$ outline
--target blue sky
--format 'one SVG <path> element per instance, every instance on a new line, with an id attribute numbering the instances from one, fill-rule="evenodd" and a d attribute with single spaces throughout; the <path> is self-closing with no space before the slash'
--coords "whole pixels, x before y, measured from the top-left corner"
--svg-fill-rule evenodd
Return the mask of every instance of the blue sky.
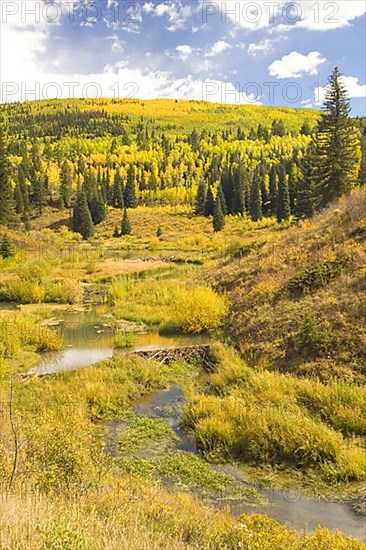
<path id="1" fill-rule="evenodd" d="M 337 64 L 341 68 L 352 103 L 352 115 L 366 115 L 365 15 L 366 0 L 315 1 L 299 0 L 295 2 L 276 1 L 196 0 L 1 0 L 1 101 L 62 97 L 172 97 L 234 103 L 285 105 L 305 108 L 320 107 L 328 75 Z"/>

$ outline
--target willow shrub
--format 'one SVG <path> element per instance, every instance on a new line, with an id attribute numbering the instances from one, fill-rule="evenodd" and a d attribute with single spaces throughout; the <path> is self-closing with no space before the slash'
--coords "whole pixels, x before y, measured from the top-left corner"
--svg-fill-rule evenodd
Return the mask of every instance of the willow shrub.
<path id="1" fill-rule="evenodd" d="M 181 288 L 178 292 L 172 305 L 173 315 L 170 324 L 188 333 L 202 333 L 217 329 L 221 326 L 228 312 L 228 300 L 223 296 L 218 294 L 210 288 L 205 286 L 197 286 L 189 288 Z"/>

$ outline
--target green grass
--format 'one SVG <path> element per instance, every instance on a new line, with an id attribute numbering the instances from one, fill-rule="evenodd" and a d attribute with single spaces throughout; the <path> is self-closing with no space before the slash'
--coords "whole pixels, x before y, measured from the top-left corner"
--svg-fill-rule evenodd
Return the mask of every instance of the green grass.
<path id="1" fill-rule="evenodd" d="M 217 371 L 212 375 L 208 387 L 197 390 L 192 389 L 187 393 L 189 402 L 185 410 L 185 424 L 194 429 L 199 447 L 205 455 L 217 460 L 235 458 L 245 463 L 261 465 L 269 464 L 299 469 L 311 475 L 317 475 L 330 484 L 341 482 L 360 482 L 366 480 L 366 455 L 364 447 L 366 432 L 365 428 L 366 394 L 363 388 L 336 382 L 326 385 L 316 381 L 305 380 L 266 371 L 257 371 L 247 366 L 230 350 L 217 346 L 216 355 L 218 362 Z"/>
<path id="2" fill-rule="evenodd" d="M 136 450 L 138 450 L 145 446 L 149 441 L 158 442 L 166 442 L 173 441 L 176 437 L 173 431 L 164 419 L 160 419 L 144 417 L 139 417 L 133 414 L 128 416 L 125 428 L 118 439 L 118 445 L 120 452 L 127 453 Z"/>

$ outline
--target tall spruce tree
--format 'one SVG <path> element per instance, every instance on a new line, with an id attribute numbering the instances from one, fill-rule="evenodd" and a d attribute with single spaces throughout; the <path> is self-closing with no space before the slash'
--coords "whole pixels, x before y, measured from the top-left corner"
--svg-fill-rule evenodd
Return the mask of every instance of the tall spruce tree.
<path id="1" fill-rule="evenodd" d="M 204 215 L 205 210 L 205 206 L 207 194 L 207 190 L 205 182 L 201 180 L 198 186 L 197 197 L 196 195 L 195 206 L 195 215 L 200 216 Z"/>
<path id="2" fill-rule="evenodd" d="M 114 181 L 113 186 L 111 192 L 111 197 L 110 206 L 114 207 L 115 208 L 123 209 L 124 207 L 123 186 L 122 179 L 120 175 L 119 170 L 117 170 L 114 177 Z"/>
<path id="3" fill-rule="evenodd" d="M 213 220 L 213 228 L 215 232 L 219 232 L 223 230 L 225 226 L 225 217 L 222 208 L 220 197 L 221 196 L 217 195 L 214 205 Z"/>
<path id="4" fill-rule="evenodd" d="M 250 215 L 253 221 L 258 221 L 262 219 L 263 215 L 262 206 L 262 202 L 261 189 L 260 182 L 258 178 L 253 177 L 251 185 L 250 194 Z"/>
<path id="5" fill-rule="evenodd" d="M 4 128 L 0 122 L 0 225 L 8 226 L 8 227 L 16 225 L 17 220 L 15 208 L 16 208 L 13 191 L 10 179 L 10 169 L 8 159 L 8 154 L 5 139 Z"/>
<path id="6" fill-rule="evenodd" d="M 269 198 L 270 204 L 268 209 L 268 213 L 273 216 L 276 214 L 277 204 L 278 181 L 278 175 L 275 166 L 272 166 L 269 176 Z"/>
<path id="7" fill-rule="evenodd" d="M 314 200 L 316 208 L 323 208 L 331 201 L 350 192 L 352 188 L 357 182 L 360 163 L 360 141 L 356 130 L 349 116 L 350 110 L 350 103 L 342 76 L 337 66 L 329 79 L 324 105 L 324 113 L 318 125 L 315 137 L 315 152 L 313 160 L 314 170 Z"/>
<path id="8" fill-rule="evenodd" d="M 0 245 L 0 255 L 3 259 L 7 259 L 15 255 L 13 249 L 12 244 L 7 234 L 4 234 L 1 240 Z"/>
<path id="9" fill-rule="evenodd" d="M 244 178 L 244 172 L 241 163 L 235 170 L 233 176 L 233 186 L 232 209 L 232 214 L 238 214 L 243 215 L 246 209 L 245 206 Z"/>
<path id="10" fill-rule="evenodd" d="M 73 172 L 72 167 L 67 161 L 64 161 L 61 167 L 60 174 L 60 202 L 61 208 L 70 208 L 71 203 L 72 191 Z"/>
<path id="11" fill-rule="evenodd" d="M 129 208 L 137 208 L 138 202 L 136 192 L 136 173 L 135 166 L 131 164 L 128 169 L 126 186 L 125 190 L 124 201 L 126 209 Z"/>
<path id="12" fill-rule="evenodd" d="M 227 207 L 225 198 L 221 184 L 220 184 L 218 188 L 218 190 L 217 194 L 219 198 L 221 206 L 222 211 L 224 216 L 226 216 L 228 213 L 228 209 Z"/>
<path id="13" fill-rule="evenodd" d="M 97 225 L 106 219 L 107 213 L 106 205 L 105 205 L 102 194 L 100 190 L 98 190 L 91 199 L 89 203 L 89 207 L 92 218 L 94 224 Z"/>
<path id="14" fill-rule="evenodd" d="M 128 215 L 127 208 L 124 208 L 123 216 L 122 220 L 121 229 L 121 235 L 124 236 L 129 235 L 132 233 L 132 229 L 130 221 Z"/>
<path id="15" fill-rule="evenodd" d="M 279 174 L 279 183 L 277 201 L 277 220 L 280 224 L 283 221 L 287 220 L 291 217 L 290 198 L 288 184 L 288 178 L 284 167 L 281 167 Z"/>
<path id="16" fill-rule="evenodd" d="M 215 213 L 214 212 L 215 201 L 211 185 L 209 187 L 207 193 L 205 207 L 204 211 L 204 215 L 207 217 L 211 216 Z"/>
<path id="17" fill-rule="evenodd" d="M 79 188 L 77 195 L 76 200 L 73 211 L 73 231 L 80 233 L 85 240 L 93 236 L 94 232 L 94 226 L 88 204 L 85 192 L 83 188 Z"/>

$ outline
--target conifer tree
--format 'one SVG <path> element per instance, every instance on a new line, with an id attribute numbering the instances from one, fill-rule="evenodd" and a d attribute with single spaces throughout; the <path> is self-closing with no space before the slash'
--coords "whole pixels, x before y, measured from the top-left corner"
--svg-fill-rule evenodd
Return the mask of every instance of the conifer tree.
<path id="1" fill-rule="evenodd" d="M 136 208 L 138 204 L 136 193 L 136 175 L 135 166 L 131 164 L 128 169 L 126 186 L 125 191 L 124 201 L 126 209 L 129 208 Z"/>
<path id="2" fill-rule="evenodd" d="M 318 125 L 315 137 L 315 152 L 313 161 L 314 169 L 314 199 L 316 208 L 323 208 L 331 201 L 350 192 L 352 188 L 357 182 L 360 164 L 360 141 L 356 130 L 349 116 L 350 110 L 350 103 L 344 83 L 342 79 L 342 75 L 337 66 L 330 77 L 323 108 L 324 113 Z"/>
<path id="3" fill-rule="evenodd" d="M 223 230 L 225 226 L 225 217 L 223 213 L 222 208 L 220 197 L 221 196 L 217 195 L 214 205 L 213 220 L 213 228 L 215 232 L 219 232 Z"/>
<path id="4" fill-rule="evenodd" d="M 228 211 L 225 198 L 221 184 L 220 184 L 218 188 L 217 196 L 219 197 L 221 207 L 223 215 L 226 216 L 228 212 Z"/>
<path id="5" fill-rule="evenodd" d="M 214 213 L 215 200 L 213 194 L 212 188 L 210 185 L 207 192 L 205 207 L 204 214 L 207 217 L 212 216 Z"/>
<path id="6" fill-rule="evenodd" d="M 250 215 L 253 221 L 257 221 L 261 220 L 263 216 L 262 207 L 262 199 L 259 179 L 253 177 L 250 193 Z"/>
<path id="7" fill-rule="evenodd" d="M 277 201 L 277 220 L 280 224 L 281 222 L 289 219 L 291 215 L 290 200 L 287 175 L 284 167 L 281 167 L 279 175 L 279 183 Z"/>
<path id="8" fill-rule="evenodd" d="M 0 255 L 3 259 L 7 259 L 15 255 L 14 254 L 14 253 L 12 245 L 10 240 L 7 234 L 4 234 L 0 243 Z"/>
<path id="9" fill-rule="evenodd" d="M 114 177 L 114 181 L 113 186 L 111 192 L 111 200 L 110 205 L 115 208 L 124 209 L 123 186 L 122 179 L 118 170 L 117 170 Z"/>
<path id="10" fill-rule="evenodd" d="M 241 215 L 245 213 L 245 199 L 243 181 L 244 183 L 244 176 L 243 171 L 241 163 L 238 168 L 234 171 L 233 178 L 233 188 L 232 209 L 232 213 Z"/>
<path id="11" fill-rule="evenodd" d="M 274 215 L 276 214 L 277 204 L 278 181 L 278 175 L 275 167 L 273 165 L 272 167 L 269 176 L 269 199 L 270 203 L 269 208 L 269 214 L 273 216 Z"/>
<path id="12" fill-rule="evenodd" d="M 78 191 L 73 211 L 73 231 L 80 233 L 85 240 L 93 236 L 94 232 L 94 226 L 88 204 L 85 192 L 83 188 L 80 188 Z"/>
<path id="13" fill-rule="evenodd" d="M 70 208 L 71 202 L 72 193 L 72 189 L 73 173 L 71 165 L 65 160 L 61 167 L 60 174 L 60 198 L 61 208 Z"/>
<path id="14" fill-rule="evenodd" d="M 16 208 L 16 213 L 20 215 L 24 214 L 24 204 L 23 195 L 20 186 L 19 182 L 17 182 L 14 191 L 14 197 Z"/>
<path id="15" fill-rule="evenodd" d="M 0 225 L 8 226 L 12 226 L 16 225 L 16 221 L 15 202 L 10 177 L 10 170 L 7 153 L 7 149 L 5 141 L 4 131 L 2 126 L 0 123 Z"/>
<path id="16" fill-rule="evenodd" d="M 207 190 L 205 182 L 201 180 L 198 186 L 198 189 L 195 204 L 195 215 L 200 216 L 204 215 L 205 211 L 205 207 L 207 195 Z"/>
<path id="17" fill-rule="evenodd" d="M 91 200 L 89 205 L 92 218 L 94 224 L 97 225 L 106 219 L 107 214 L 107 210 L 102 196 L 101 191 L 98 190 L 94 195 Z"/>
<path id="18" fill-rule="evenodd" d="M 132 232 L 132 228 L 129 219 L 128 215 L 127 208 L 124 208 L 123 216 L 122 220 L 121 231 L 121 235 L 123 236 L 130 235 Z"/>

